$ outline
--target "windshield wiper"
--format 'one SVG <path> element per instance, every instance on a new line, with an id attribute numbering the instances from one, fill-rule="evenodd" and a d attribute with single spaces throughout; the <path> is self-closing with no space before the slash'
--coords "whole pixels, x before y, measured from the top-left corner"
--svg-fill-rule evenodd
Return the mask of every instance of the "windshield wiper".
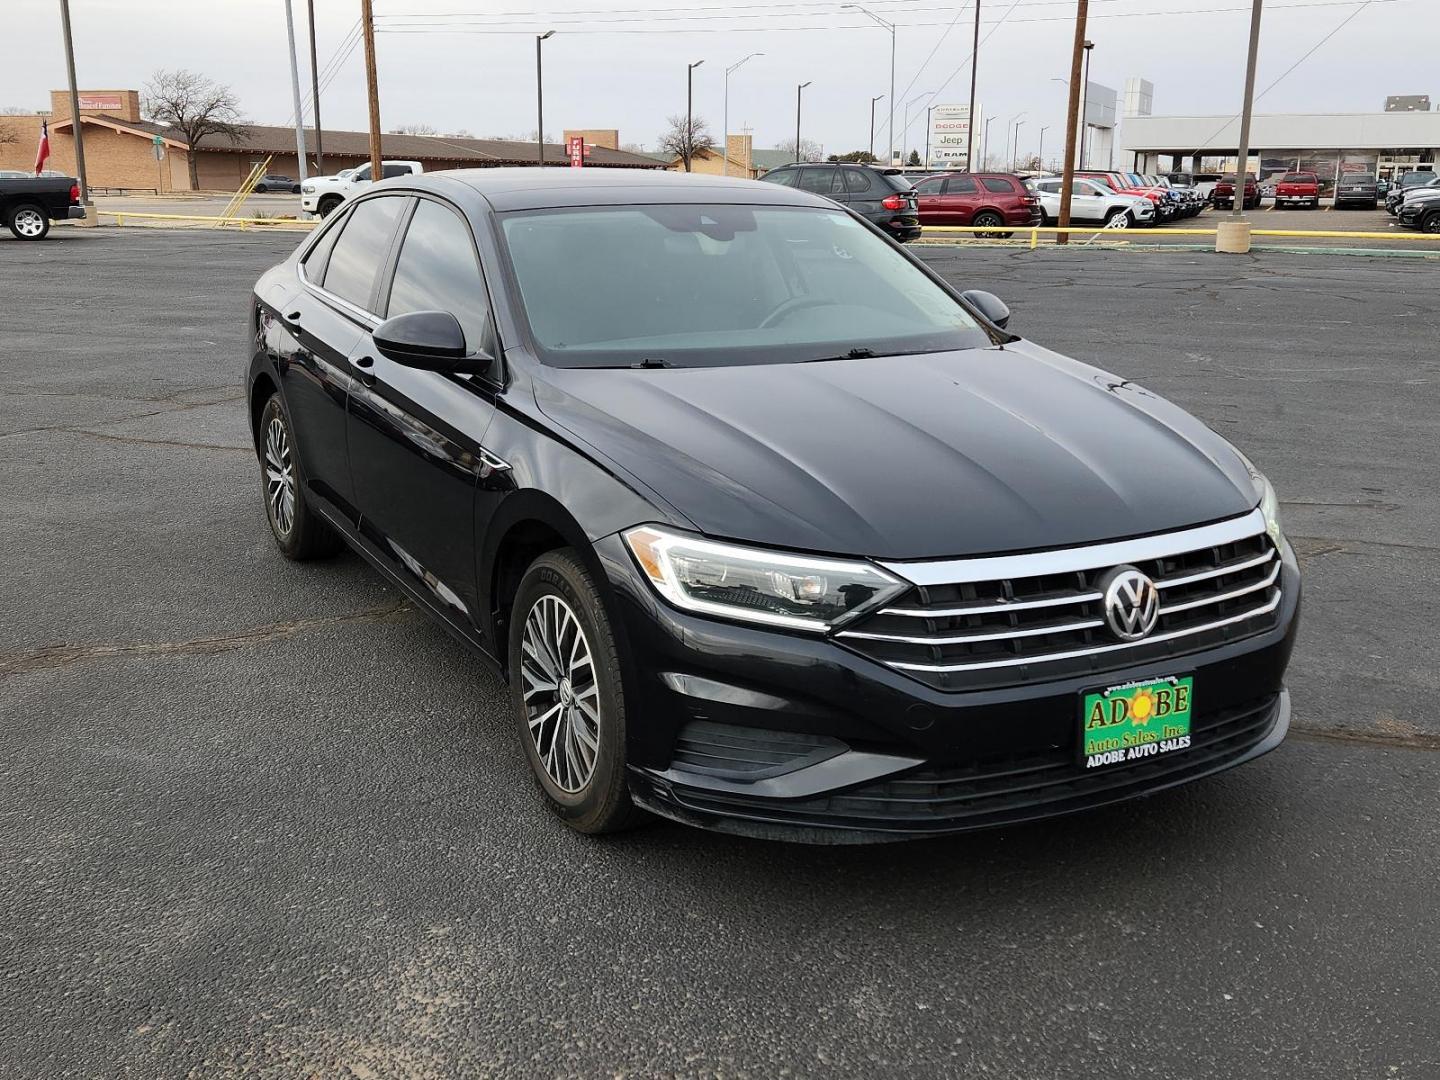
<path id="1" fill-rule="evenodd" d="M 850 349 L 847 353 L 839 355 L 810 358 L 799 362 L 803 363 L 824 362 L 873 358 L 877 355 L 872 349 L 860 347 Z"/>

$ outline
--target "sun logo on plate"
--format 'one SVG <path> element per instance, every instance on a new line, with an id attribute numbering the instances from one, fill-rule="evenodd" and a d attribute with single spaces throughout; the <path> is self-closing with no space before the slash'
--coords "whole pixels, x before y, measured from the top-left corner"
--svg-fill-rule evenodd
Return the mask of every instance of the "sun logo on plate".
<path id="1" fill-rule="evenodd" d="M 1137 726 L 1147 723 L 1154 713 L 1155 709 L 1155 696 L 1149 689 L 1138 692 L 1130 703 L 1129 710 L 1132 724 Z"/>

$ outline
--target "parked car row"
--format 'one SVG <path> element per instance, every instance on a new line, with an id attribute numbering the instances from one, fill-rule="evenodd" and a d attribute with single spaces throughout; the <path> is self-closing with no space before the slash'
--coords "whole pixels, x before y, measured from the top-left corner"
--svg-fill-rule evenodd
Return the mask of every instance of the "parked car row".
<path id="1" fill-rule="evenodd" d="M 1402 177 L 1402 182 L 1412 176 L 1420 178 L 1399 189 L 1399 200 L 1391 212 L 1402 227 L 1417 229 L 1427 233 L 1440 233 L 1440 177 L 1432 172 L 1411 172 Z M 1387 209 L 1390 209 L 1389 196 L 1387 196 Z"/>
<path id="2" fill-rule="evenodd" d="M 1440 184 L 1440 177 L 1432 170 L 1415 170 L 1403 174 L 1391 187 L 1385 198 L 1385 208 L 1390 215 L 1398 217 L 1403 205 L 1412 195 L 1427 190 L 1431 190 Z"/>

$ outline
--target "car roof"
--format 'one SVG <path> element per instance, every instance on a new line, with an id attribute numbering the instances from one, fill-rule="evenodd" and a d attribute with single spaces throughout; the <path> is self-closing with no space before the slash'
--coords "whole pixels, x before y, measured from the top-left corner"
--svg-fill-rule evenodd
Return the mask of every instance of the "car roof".
<path id="1" fill-rule="evenodd" d="M 654 170 L 590 168 L 494 168 L 476 167 L 404 177 L 405 187 L 443 189 L 446 184 L 459 183 L 479 194 L 498 212 L 528 209 L 652 203 L 721 203 L 819 206 L 833 210 L 835 203 L 819 196 L 780 185 L 745 179 Z"/>

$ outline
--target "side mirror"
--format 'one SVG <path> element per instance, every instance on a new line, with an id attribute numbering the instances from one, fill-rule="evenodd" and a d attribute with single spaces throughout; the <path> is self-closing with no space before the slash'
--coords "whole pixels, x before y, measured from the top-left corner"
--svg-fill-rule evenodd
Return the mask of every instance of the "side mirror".
<path id="1" fill-rule="evenodd" d="M 989 321 L 1001 329 L 1006 328 L 1011 316 L 1011 311 L 1001 299 L 992 293 L 981 290 L 969 290 L 962 293 L 962 297 L 981 313 Z"/>
<path id="2" fill-rule="evenodd" d="M 444 372 L 482 371 L 493 359 L 484 352 L 468 353 L 462 326 L 452 313 L 440 311 L 423 311 L 398 315 L 384 322 L 371 333 L 377 351 L 392 361 L 413 368 Z"/>

